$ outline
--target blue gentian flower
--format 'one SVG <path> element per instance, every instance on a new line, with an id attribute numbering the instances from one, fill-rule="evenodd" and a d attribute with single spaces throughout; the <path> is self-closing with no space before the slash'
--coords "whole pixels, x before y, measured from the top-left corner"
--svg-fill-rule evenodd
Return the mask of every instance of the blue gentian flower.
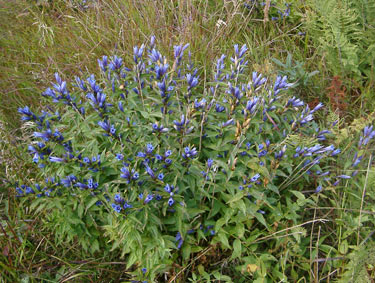
<path id="1" fill-rule="evenodd" d="M 251 182 L 255 182 L 260 178 L 260 174 L 258 172 L 257 174 L 253 176 L 250 180 Z"/>
<path id="2" fill-rule="evenodd" d="M 169 157 L 172 153 L 172 151 L 171 150 L 167 150 L 164 155 L 165 157 Z"/>
<path id="3" fill-rule="evenodd" d="M 137 180 L 139 177 L 139 173 L 137 172 L 136 171 L 133 175 L 132 179 Z"/>
<path id="4" fill-rule="evenodd" d="M 228 85 L 228 89 L 227 93 L 231 94 L 232 96 L 238 100 L 240 100 L 243 96 L 242 92 L 241 91 L 238 87 L 233 87 L 231 83 L 229 81 Z"/>
<path id="5" fill-rule="evenodd" d="M 116 203 L 120 203 L 124 200 L 120 197 L 122 196 L 118 193 L 117 193 L 114 198 L 114 199 Z"/>
<path id="6" fill-rule="evenodd" d="M 340 149 L 335 149 L 337 150 L 332 151 L 331 156 L 335 156 L 339 154 L 341 151 Z"/>
<path id="7" fill-rule="evenodd" d="M 149 142 L 146 146 L 146 150 L 147 154 L 151 154 L 154 149 L 153 145 L 150 143 Z"/>
<path id="8" fill-rule="evenodd" d="M 189 45 L 190 44 L 185 44 L 184 46 L 180 45 L 174 46 L 174 57 L 177 61 L 178 65 L 180 63 L 184 52 Z"/>
<path id="9" fill-rule="evenodd" d="M 151 54 L 149 54 L 149 58 L 150 58 L 152 62 L 156 63 L 160 63 L 164 61 L 164 59 L 160 52 L 158 50 L 154 49 L 152 49 L 151 52 Z"/>
<path id="10" fill-rule="evenodd" d="M 214 161 L 212 160 L 214 159 L 208 159 L 207 162 L 207 166 L 210 170 L 212 166 Z"/>
<path id="11" fill-rule="evenodd" d="M 118 102 L 118 107 L 121 112 L 124 112 L 123 102 L 121 101 Z"/>
<path id="12" fill-rule="evenodd" d="M 259 152 L 258 157 L 260 157 L 265 156 L 268 152 L 265 150 L 261 150 L 263 151 Z"/>
<path id="13" fill-rule="evenodd" d="M 199 102 L 198 103 L 198 99 L 195 99 L 194 103 L 194 107 L 197 109 L 204 108 L 206 106 L 206 102 L 207 102 L 205 98 L 204 98 Z"/>
<path id="14" fill-rule="evenodd" d="M 320 185 L 316 188 L 315 193 L 319 193 L 322 189 L 322 186 Z"/>
<path id="15" fill-rule="evenodd" d="M 287 83 L 287 76 L 282 77 L 278 75 L 274 85 L 274 91 L 276 95 L 280 90 L 288 89 L 288 88 L 294 84 L 291 84 Z"/>
<path id="16" fill-rule="evenodd" d="M 37 153 L 35 153 L 33 157 L 33 161 L 34 163 L 38 163 L 39 161 L 39 154 Z"/>
<path id="17" fill-rule="evenodd" d="M 181 232 L 178 232 L 175 238 L 175 241 L 179 243 L 178 244 L 177 248 L 180 249 L 183 243 L 184 242 L 180 233 Z"/>
<path id="18" fill-rule="evenodd" d="M 109 68 L 113 71 L 118 71 L 120 70 L 122 66 L 123 60 L 122 58 L 116 56 L 116 55 L 111 58 L 111 63 L 109 64 Z"/>
<path id="19" fill-rule="evenodd" d="M 116 129 L 113 124 L 112 126 L 111 124 L 110 133 L 113 135 L 117 134 L 116 133 Z"/>
<path id="20" fill-rule="evenodd" d="M 225 127 L 226 127 L 230 125 L 234 125 L 234 119 L 231 119 L 225 122 L 223 122 L 219 125 L 224 128 Z"/>
<path id="21" fill-rule="evenodd" d="M 164 76 L 167 77 L 166 75 L 168 71 L 169 66 L 168 64 L 164 64 L 160 63 L 159 65 L 155 66 L 156 79 L 159 80 L 161 80 Z"/>
<path id="22" fill-rule="evenodd" d="M 116 154 L 116 159 L 121 161 L 122 160 L 124 159 L 124 155 L 120 153 Z"/>
<path id="23" fill-rule="evenodd" d="M 324 105 L 320 102 L 319 104 L 318 102 L 318 106 L 317 104 L 313 110 L 312 109 L 310 113 L 312 114 L 322 108 Z"/>
<path id="24" fill-rule="evenodd" d="M 45 141 L 49 141 L 52 137 L 53 135 L 51 129 L 48 129 L 44 132 L 34 132 L 34 137 L 38 138 L 42 138 Z"/>
<path id="25" fill-rule="evenodd" d="M 140 59 L 143 55 L 143 54 L 145 47 L 143 43 L 140 47 L 139 49 L 138 46 L 134 46 L 133 49 L 133 54 L 134 52 L 133 58 L 135 63 L 138 63 L 138 59 Z"/>
<path id="26" fill-rule="evenodd" d="M 304 102 L 299 99 L 297 99 L 297 98 L 293 96 L 292 98 L 288 100 L 287 105 L 288 106 L 299 107 L 304 105 Z"/>
<path id="27" fill-rule="evenodd" d="M 266 78 L 262 78 L 262 74 L 258 74 L 255 70 L 252 74 L 252 85 L 254 89 L 258 88 L 260 86 L 265 83 L 267 79 Z"/>
<path id="28" fill-rule="evenodd" d="M 137 155 L 137 157 L 145 158 L 147 155 L 143 152 L 138 152 Z"/>
<path id="29" fill-rule="evenodd" d="M 74 175 L 71 175 L 67 176 L 68 177 L 62 179 L 61 181 L 61 185 L 62 184 L 66 187 L 70 187 L 71 185 L 77 181 L 77 177 Z"/>
<path id="30" fill-rule="evenodd" d="M 283 147 L 279 152 L 275 153 L 275 158 L 277 159 L 281 159 L 285 153 L 286 149 L 286 145 L 283 146 Z"/>
<path id="31" fill-rule="evenodd" d="M 102 122 L 104 121 L 100 121 L 99 120 L 98 125 L 107 132 L 110 132 L 111 125 L 110 124 L 107 120 L 106 121 Z"/>
<path id="32" fill-rule="evenodd" d="M 127 202 L 125 202 L 123 206 L 124 209 L 130 208 L 134 207 L 132 205 Z"/>
<path id="33" fill-rule="evenodd" d="M 120 205 L 113 203 L 111 205 L 114 210 L 118 213 L 120 213 L 122 209 L 121 205 Z"/>
<path id="34" fill-rule="evenodd" d="M 50 155 L 49 160 L 52 162 L 61 163 L 65 161 L 63 158 L 51 156 Z"/>
<path id="35" fill-rule="evenodd" d="M 152 178 L 154 179 L 155 177 L 155 175 L 152 169 L 147 165 L 146 166 L 146 171 L 151 177 Z"/>
<path id="36" fill-rule="evenodd" d="M 103 72 L 106 72 L 107 70 L 108 62 L 108 58 L 107 56 L 103 56 L 101 61 L 99 58 L 98 61 L 99 66 Z"/>
<path id="37" fill-rule="evenodd" d="M 198 154 L 196 149 L 195 147 L 189 148 L 191 147 L 185 147 L 184 149 L 184 153 L 182 153 L 183 158 L 186 159 L 192 158 L 196 156 Z"/>
<path id="38" fill-rule="evenodd" d="M 31 187 L 27 186 L 26 187 L 25 193 L 28 194 L 34 194 L 35 193 L 33 189 Z"/>
<path id="39" fill-rule="evenodd" d="M 171 193 L 173 189 L 173 186 L 168 185 L 170 184 L 165 184 L 167 185 L 164 187 L 164 189 L 167 193 Z"/>
<path id="40" fill-rule="evenodd" d="M 360 163 L 363 158 L 363 156 L 359 156 L 359 157 L 355 159 L 355 160 L 351 166 L 354 167 L 355 167 Z"/>
<path id="41" fill-rule="evenodd" d="M 169 129 L 164 127 L 165 126 L 161 125 L 159 127 L 158 123 L 153 123 L 155 124 L 152 124 L 153 131 L 157 131 L 161 133 L 165 133 L 169 131 Z"/>
<path id="42" fill-rule="evenodd" d="M 225 109 L 225 107 L 220 105 L 220 104 L 217 103 L 215 107 L 215 111 L 219 113 L 224 111 Z"/>
<path id="43" fill-rule="evenodd" d="M 246 109 L 247 110 L 252 114 L 254 113 L 257 107 L 258 103 L 260 99 L 259 98 L 255 96 L 256 97 L 254 97 L 248 101 L 247 100 Z"/>
<path id="44" fill-rule="evenodd" d="M 194 77 L 196 76 L 190 74 L 189 72 L 187 75 L 186 73 L 186 80 L 188 84 L 188 91 L 189 91 L 193 88 L 198 85 L 198 77 Z"/>
<path id="45" fill-rule="evenodd" d="M 320 177 L 326 176 L 330 174 L 330 171 L 326 171 L 326 172 L 319 174 L 317 173 L 319 176 Z"/>
<path id="46" fill-rule="evenodd" d="M 346 179 L 350 179 L 351 177 L 352 176 L 344 175 L 341 175 L 337 176 L 337 178 Z"/>
<path id="47" fill-rule="evenodd" d="M 248 50 L 246 44 L 243 45 L 239 51 L 239 49 L 238 44 L 235 44 L 234 47 L 236 56 L 238 57 L 236 58 L 241 58 L 245 53 Z"/>
<path id="48" fill-rule="evenodd" d="M 177 121 L 175 120 L 172 122 L 176 125 L 174 126 L 177 131 L 181 131 L 184 127 L 184 126 L 189 124 L 189 120 L 186 120 L 184 115 L 182 113 L 181 117 L 181 121 Z"/>
<path id="49" fill-rule="evenodd" d="M 173 198 L 171 196 L 168 201 L 168 205 L 171 207 L 174 203 L 175 202 Z"/>
<path id="50" fill-rule="evenodd" d="M 121 174 L 121 177 L 124 178 L 129 178 L 130 174 L 130 172 L 128 168 L 129 167 L 123 167 L 122 166 L 121 171 L 123 174 Z"/>
<path id="51" fill-rule="evenodd" d="M 147 204 L 153 199 L 153 195 L 151 194 L 147 195 L 147 196 L 144 202 L 146 204 Z"/>

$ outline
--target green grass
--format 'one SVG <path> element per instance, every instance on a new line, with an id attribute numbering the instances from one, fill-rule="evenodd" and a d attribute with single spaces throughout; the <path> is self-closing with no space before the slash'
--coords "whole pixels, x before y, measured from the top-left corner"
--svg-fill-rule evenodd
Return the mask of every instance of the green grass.
<path id="1" fill-rule="evenodd" d="M 288 54 L 292 54 L 293 62 L 302 62 L 302 69 L 307 72 L 319 71 L 318 75 L 312 77 L 307 86 L 298 88 L 298 94 L 308 101 L 322 100 L 328 103 L 326 91 L 336 70 L 330 66 L 326 56 L 312 32 L 303 37 L 299 35 L 312 12 L 312 1 L 292 1 L 292 16 L 281 22 L 262 23 L 262 14 L 255 10 L 251 13 L 243 7 L 243 1 L 226 1 L 180 0 L 140 1 L 110 0 L 94 1 L 87 10 L 78 9 L 71 5 L 75 1 L 38 1 L 45 4 L 36 5 L 34 1 L 0 0 L 0 48 L 2 55 L 0 59 L 0 143 L 0 179 L 0 209 L 1 213 L 0 248 L 0 271 L 3 275 L 2 282 L 14 282 L 23 278 L 33 281 L 60 282 L 70 281 L 104 282 L 110 278 L 114 281 L 127 280 L 124 264 L 116 252 L 92 257 L 82 252 L 78 244 L 68 248 L 55 243 L 52 231 L 47 230 L 43 222 L 43 211 L 36 214 L 28 210 L 28 204 L 17 202 L 14 192 L 6 181 L 15 178 L 32 179 L 34 172 L 27 162 L 28 156 L 24 152 L 26 131 L 21 128 L 17 108 L 27 105 L 40 109 L 40 94 L 49 86 L 56 71 L 70 78 L 79 75 L 98 72 L 97 59 L 103 55 L 114 53 L 123 57 L 126 63 L 132 61 L 132 47 L 147 41 L 151 35 L 156 35 L 160 50 L 172 57 L 173 45 L 189 42 L 193 59 L 200 64 L 202 77 L 212 75 L 207 72 L 224 51 L 232 48 L 235 43 L 249 45 L 249 67 L 266 74 L 274 74 L 278 67 L 271 59 L 285 62 Z M 333 192 L 334 199 L 321 199 L 322 208 L 316 207 L 313 213 L 314 219 L 324 218 L 331 221 L 324 224 L 318 223 L 307 227 L 310 238 L 310 277 L 306 281 L 330 280 L 345 270 L 348 262 L 346 256 L 362 247 L 363 238 L 357 236 L 357 229 L 368 224 L 367 214 L 364 225 L 353 210 L 373 211 L 370 201 L 362 197 L 363 187 L 347 188 L 345 192 Z M 370 71 L 360 79 L 349 73 L 340 74 L 347 90 L 347 100 L 352 105 L 341 119 L 367 113 L 369 103 L 373 105 L 373 90 L 374 80 Z M 345 242 L 358 237 L 357 244 L 345 250 Z M 338 259 L 327 260 L 337 253 L 343 254 Z M 373 28 L 370 22 L 366 27 L 372 32 Z M 366 195 L 372 201 L 374 192 L 370 191 L 370 196 Z"/>

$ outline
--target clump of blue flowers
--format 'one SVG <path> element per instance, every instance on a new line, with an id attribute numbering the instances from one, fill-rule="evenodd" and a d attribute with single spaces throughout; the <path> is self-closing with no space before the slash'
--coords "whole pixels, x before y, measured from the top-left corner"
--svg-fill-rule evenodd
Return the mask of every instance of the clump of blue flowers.
<path id="1" fill-rule="evenodd" d="M 325 108 L 321 102 L 312 109 L 305 102 L 289 93 L 291 85 L 285 76 L 267 77 L 259 72 L 248 72 L 247 45 L 235 45 L 232 55 L 219 57 L 212 72 L 212 79 L 202 77 L 194 66 L 186 44 L 173 46 L 173 57 L 169 59 L 156 48 L 156 40 L 153 36 L 148 43 L 133 48 L 133 62 L 127 64 L 119 55 L 105 56 L 98 60 L 100 74 L 74 78 L 74 83 L 68 83 L 62 74 L 56 74 L 54 83 L 43 94 L 47 108 L 39 115 L 27 107 L 19 109 L 23 120 L 32 124 L 33 139 L 28 147 L 31 160 L 40 167 L 40 177 L 45 179 L 43 183 L 16 185 L 17 197 L 27 197 L 35 206 L 48 203 L 48 207 L 77 217 L 76 225 L 81 225 L 84 215 L 90 215 L 92 227 L 105 227 L 105 243 L 112 242 L 114 248 L 119 248 L 128 259 L 128 267 L 141 264 L 151 279 L 165 270 L 182 253 L 182 262 L 199 250 L 191 247 L 202 247 L 219 243 L 223 249 L 229 248 L 233 241 L 250 237 L 267 235 L 272 223 L 278 222 L 281 230 L 289 225 L 291 208 L 294 216 L 302 207 L 290 204 L 295 202 L 296 192 L 307 191 L 306 197 L 324 192 L 325 188 L 337 186 L 341 180 L 352 178 L 356 175 L 335 174 L 332 165 L 342 152 L 331 140 L 331 130 L 321 128 L 315 118 Z M 355 169 L 365 157 L 364 150 L 375 138 L 375 130 L 370 126 L 364 129 L 351 165 Z M 251 244 L 244 241 L 241 252 L 246 254 Z"/>
<path id="2" fill-rule="evenodd" d="M 291 4 L 287 2 L 284 2 L 282 6 L 281 4 L 276 1 L 271 1 L 270 4 L 269 13 L 270 11 L 270 17 L 272 21 L 281 21 L 286 18 L 290 16 L 291 8 Z M 248 0 L 250 1 L 245 1 L 244 6 L 247 10 L 251 11 L 255 10 L 259 11 L 263 11 L 263 10 L 266 5 L 266 1 L 260 0 Z"/>

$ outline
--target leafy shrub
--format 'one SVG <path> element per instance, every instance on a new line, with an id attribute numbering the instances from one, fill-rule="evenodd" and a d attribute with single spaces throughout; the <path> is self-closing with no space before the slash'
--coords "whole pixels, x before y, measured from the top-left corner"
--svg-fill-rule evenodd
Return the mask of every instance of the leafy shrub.
<path id="1" fill-rule="evenodd" d="M 279 73 L 283 76 L 287 76 L 289 80 L 294 81 L 293 86 L 297 87 L 301 87 L 303 86 L 304 88 L 308 87 L 311 82 L 311 78 L 320 72 L 316 70 L 312 72 L 308 72 L 304 69 L 303 64 L 303 63 L 292 59 L 292 54 L 288 53 L 285 64 L 275 58 L 272 58 L 272 61 L 280 68 Z"/>
<path id="2" fill-rule="evenodd" d="M 155 47 L 155 38 L 152 37 L 148 46 L 134 47 L 133 67 L 124 66 L 123 59 L 115 55 L 98 60 L 101 71 L 100 76 L 91 75 L 86 79 L 77 78 L 70 86 L 57 73 L 55 83 L 42 94 L 55 104 L 48 104 L 40 116 L 27 107 L 18 109 L 34 133 L 34 140 L 28 149 L 33 161 L 40 169 L 40 178 L 45 180 L 34 185 L 18 185 L 16 189 L 18 196 L 28 196 L 22 200 L 30 203 L 33 209 L 47 211 L 47 225 L 54 229 L 58 241 L 65 243 L 76 240 L 87 250 L 93 253 L 107 249 L 118 250 L 126 257 L 128 269 L 140 280 L 152 279 L 166 271 L 176 277 L 193 263 L 206 254 L 219 254 L 219 258 L 236 261 L 236 269 L 226 272 L 239 282 L 255 278 L 268 278 L 272 280 L 294 279 L 311 269 L 307 261 L 295 260 L 308 256 L 306 230 L 301 223 L 306 205 L 314 203 L 316 194 L 339 184 L 340 180 L 352 177 L 345 175 L 335 176 L 332 167 L 341 150 L 327 142 L 331 131 L 321 129 L 314 119 L 315 113 L 324 106 L 320 103 L 312 109 L 301 100 L 287 95 L 289 84 L 286 77 L 266 78 L 255 72 L 247 74 L 246 46 L 234 46 L 234 54 L 228 61 L 224 54 L 217 61 L 212 80 L 202 80 L 191 60 L 184 58 L 188 44 L 173 47 L 173 62 L 169 62 Z M 364 150 L 375 135 L 372 128 L 366 126 L 361 146 Z M 357 155 L 352 167 L 357 165 L 363 157 Z M 203 263 L 197 268 L 202 276 L 205 267 Z"/>

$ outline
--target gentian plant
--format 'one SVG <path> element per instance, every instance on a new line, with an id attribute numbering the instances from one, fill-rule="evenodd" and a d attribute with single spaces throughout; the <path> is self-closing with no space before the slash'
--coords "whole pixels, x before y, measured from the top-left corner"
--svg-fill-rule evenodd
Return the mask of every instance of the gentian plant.
<path id="1" fill-rule="evenodd" d="M 236 267 L 238 272 L 245 272 L 255 265 L 252 276 L 279 280 L 286 279 L 293 268 L 295 257 L 306 252 L 297 248 L 290 254 L 283 254 L 283 247 L 294 247 L 303 240 L 300 236 L 305 231 L 299 230 L 295 237 L 273 238 L 265 245 L 263 241 L 272 235 L 289 229 L 301 220 L 304 206 L 315 203 L 314 195 L 324 193 L 326 188 L 338 185 L 340 181 L 354 176 L 336 174 L 332 167 L 341 150 L 330 144 L 330 130 L 321 129 L 314 118 L 324 105 L 319 103 L 312 109 L 300 99 L 289 95 L 288 90 L 291 86 L 286 77 L 268 78 L 257 72 L 248 72 L 246 57 L 247 47 L 235 45 L 232 56 L 222 55 L 215 64 L 211 79 L 202 80 L 188 53 L 188 44 L 174 46 L 171 61 L 157 50 L 153 36 L 148 44 L 134 47 L 132 65 L 125 66 L 123 59 L 115 55 L 99 59 L 100 75 L 83 78 L 77 77 L 70 85 L 57 73 L 54 84 L 43 93 L 47 106 L 41 115 L 26 107 L 19 109 L 23 120 L 31 126 L 34 138 L 28 148 L 32 160 L 40 169 L 40 179 L 44 181 L 33 184 L 16 185 L 16 194 L 35 209 L 49 211 L 47 217 L 62 242 L 77 241 L 86 249 L 96 252 L 109 245 L 112 250 L 119 250 L 126 259 L 128 269 L 138 278 L 154 280 L 160 274 L 171 271 L 172 262 L 182 266 L 197 255 L 214 251 L 238 263 Z M 359 146 L 363 150 L 373 140 L 375 133 L 372 127 L 365 127 Z M 354 169 L 364 156 L 357 153 L 352 163 Z"/>
<path id="2" fill-rule="evenodd" d="M 280 5 L 280 2 L 276 2 L 272 1 L 271 0 L 269 9 L 270 15 L 270 17 L 272 21 L 281 21 L 288 17 L 289 17 L 291 9 L 290 8 L 291 3 L 284 2 L 283 5 Z M 243 4 L 245 8 L 251 11 L 255 10 L 262 13 L 266 5 L 266 1 L 258 0 L 248 0 L 250 1 L 245 1 L 245 3 Z"/>

